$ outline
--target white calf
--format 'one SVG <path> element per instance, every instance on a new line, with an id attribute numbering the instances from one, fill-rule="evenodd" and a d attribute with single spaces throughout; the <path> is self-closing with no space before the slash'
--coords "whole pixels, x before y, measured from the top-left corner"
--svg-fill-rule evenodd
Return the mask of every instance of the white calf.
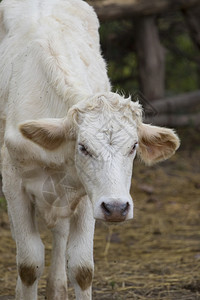
<path id="1" fill-rule="evenodd" d="M 36 216 L 36 210 L 41 214 L 53 235 L 52 261 L 49 273 L 47 287 L 47 300 L 67 300 L 67 268 L 69 277 L 75 288 L 76 299 L 91 299 L 91 286 L 93 274 L 93 245 L 94 219 L 100 219 L 109 222 L 120 222 L 133 218 L 133 202 L 130 195 L 130 187 L 133 161 L 137 153 L 148 165 L 169 158 L 179 146 L 179 139 L 172 130 L 143 124 L 140 105 L 111 92 L 104 61 L 101 56 L 99 48 L 98 23 L 95 13 L 88 4 L 80 0 L 3 0 L 0 6 L 0 66 L 1 70 L 0 79 L 0 126 L 1 132 L 0 137 L 3 185 L 4 192 L 7 200 L 12 229 L 17 248 L 17 256 L 18 278 L 16 292 L 16 300 L 37 300 L 37 285 L 44 267 L 44 248 L 38 232 Z"/>

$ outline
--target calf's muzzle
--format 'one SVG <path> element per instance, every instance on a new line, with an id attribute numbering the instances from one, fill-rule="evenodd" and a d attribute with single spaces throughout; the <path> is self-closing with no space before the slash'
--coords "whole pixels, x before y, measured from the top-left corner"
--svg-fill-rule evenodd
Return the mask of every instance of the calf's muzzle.
<path id="1" fill-rule="evenodd" d="M 111 201 L 105 202 L 104 200 L 101 204 L 101 207 L 105 220 L 109 222 L 121 222 L 126 220 L 130 208 L 130 204 L 127 202 L 123 203 L 116 201 Z"/>

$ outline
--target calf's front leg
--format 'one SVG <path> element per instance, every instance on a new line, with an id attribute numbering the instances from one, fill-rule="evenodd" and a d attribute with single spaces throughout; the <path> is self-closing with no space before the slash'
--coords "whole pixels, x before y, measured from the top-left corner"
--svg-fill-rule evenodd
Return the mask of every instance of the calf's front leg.
<path id="1" fill-rule="evenodd" d="M 86 195 L 80 201 L 74 215 L 71 219 L 70 224 L 70 232 L 69 236 L 67 249 L 68 263 L 68 270 L 69 278 L 75 288 L 76 300 L 92 300 L 92 282 L 94 269 L 93 256 L 93 244 L 94 228 L 95 222 L 93 216 L 93 211 L 91 203 Z"/>
<path id="2" fill-rule="evenodd" d="M 3 167 L 3 189 L 7 200 L 9 213 L 13 226 L 13 234 L 16 242 L 17 254 L 17 261 L 18 277 L 16 291 L 16 300 L 37 300 L 37 291 L 38 281 L 42 273 L 44 265 L 44 247 L 39 235 L 35 218 L 35 207 L 30 201 L 21 185 L 19 175 L 15 172 L 15 168 L 11 168 L 8 163 L 4 169 Z"/>
<path id="3" fill-rule="evenodd" d="M 53 237 L 53 241 L 52 256 L 50 269 L 48 278 L 47 283 L 47 299 L 50 300 L 67 300 L 67 287 L 66 264 L 66 247 L 69 231 L 69 221 L 66 217 L 65 219 L 60 219 L 52 230 Z"/>

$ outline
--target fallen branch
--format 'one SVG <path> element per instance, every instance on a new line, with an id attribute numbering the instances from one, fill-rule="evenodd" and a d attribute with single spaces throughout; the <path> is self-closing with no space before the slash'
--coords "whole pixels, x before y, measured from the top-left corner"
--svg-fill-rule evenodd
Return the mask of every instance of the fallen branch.
<path id="1" fill-rule="evenodd" d="M 153 116 L 155 117 L 147 116 L 145 118 L 145 123 L 151 123 L 155 125 L 164 126 L 176 127 L 191 126 L 199 126 L 200 124 L 200 113 L 195 113 L 197 114 L 179 115 L 173 114 L 161 115 Z"/>
<path id="2" fill-rule="evenodd" d="M 176 96 L 163 99 L 156 100 L 152 102 L 151 103 L 151 104 L 157 113 L 172 113 L 177 112 L 178 109 L 185 108 L 197 105 L 198 104 L 200 104 L 200 90 L 197 90 L 197 91 L 186 93 Z"/>
<path id="3" fill-rule="evenodd" d="M 153 15 L 164 12 L 167 10 L 184 10 L 194 6 L 195 5 L 200 3 L 200 0 L 181 0 L 177 1 L 171 0 L 89 0 L 88 3 L 93 6 L 98 15 L 99 19 L 102 21 L 107 21 L 125 18 L 131 18 L 134 16 L 149 15 Z"/>

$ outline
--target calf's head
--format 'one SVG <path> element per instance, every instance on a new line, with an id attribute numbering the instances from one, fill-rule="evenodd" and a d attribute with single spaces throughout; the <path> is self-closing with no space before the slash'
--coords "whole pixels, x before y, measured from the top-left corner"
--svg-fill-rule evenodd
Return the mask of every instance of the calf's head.
<path id="1" fill-rule="evenodd" d="M 130 194 L 130 190 L 133 162 L 137 152 L 141 159 L 149 165 L 166 159 L 173 155 L 179 145 L 179 140 L 176 134 L 170 129 L 148 125 L 142 123 L 142 110 L 140 105 L 113 93 L 107 94 L 100 94 L 80 102 L 71 108 L 65 119 L 48 119 L 33 121 L 28 121 L 20 126 L 22 134 L 49 151 L 57 151 L 61 146 L 64 150 L 70 139 L 75 139 L 75 150 L 74 159 L 77 173 L 93 205 L 94 215 L 95 219 L 101 219 L 112 222 L 119 222 L 133 218 L 133 202 Z"/>

